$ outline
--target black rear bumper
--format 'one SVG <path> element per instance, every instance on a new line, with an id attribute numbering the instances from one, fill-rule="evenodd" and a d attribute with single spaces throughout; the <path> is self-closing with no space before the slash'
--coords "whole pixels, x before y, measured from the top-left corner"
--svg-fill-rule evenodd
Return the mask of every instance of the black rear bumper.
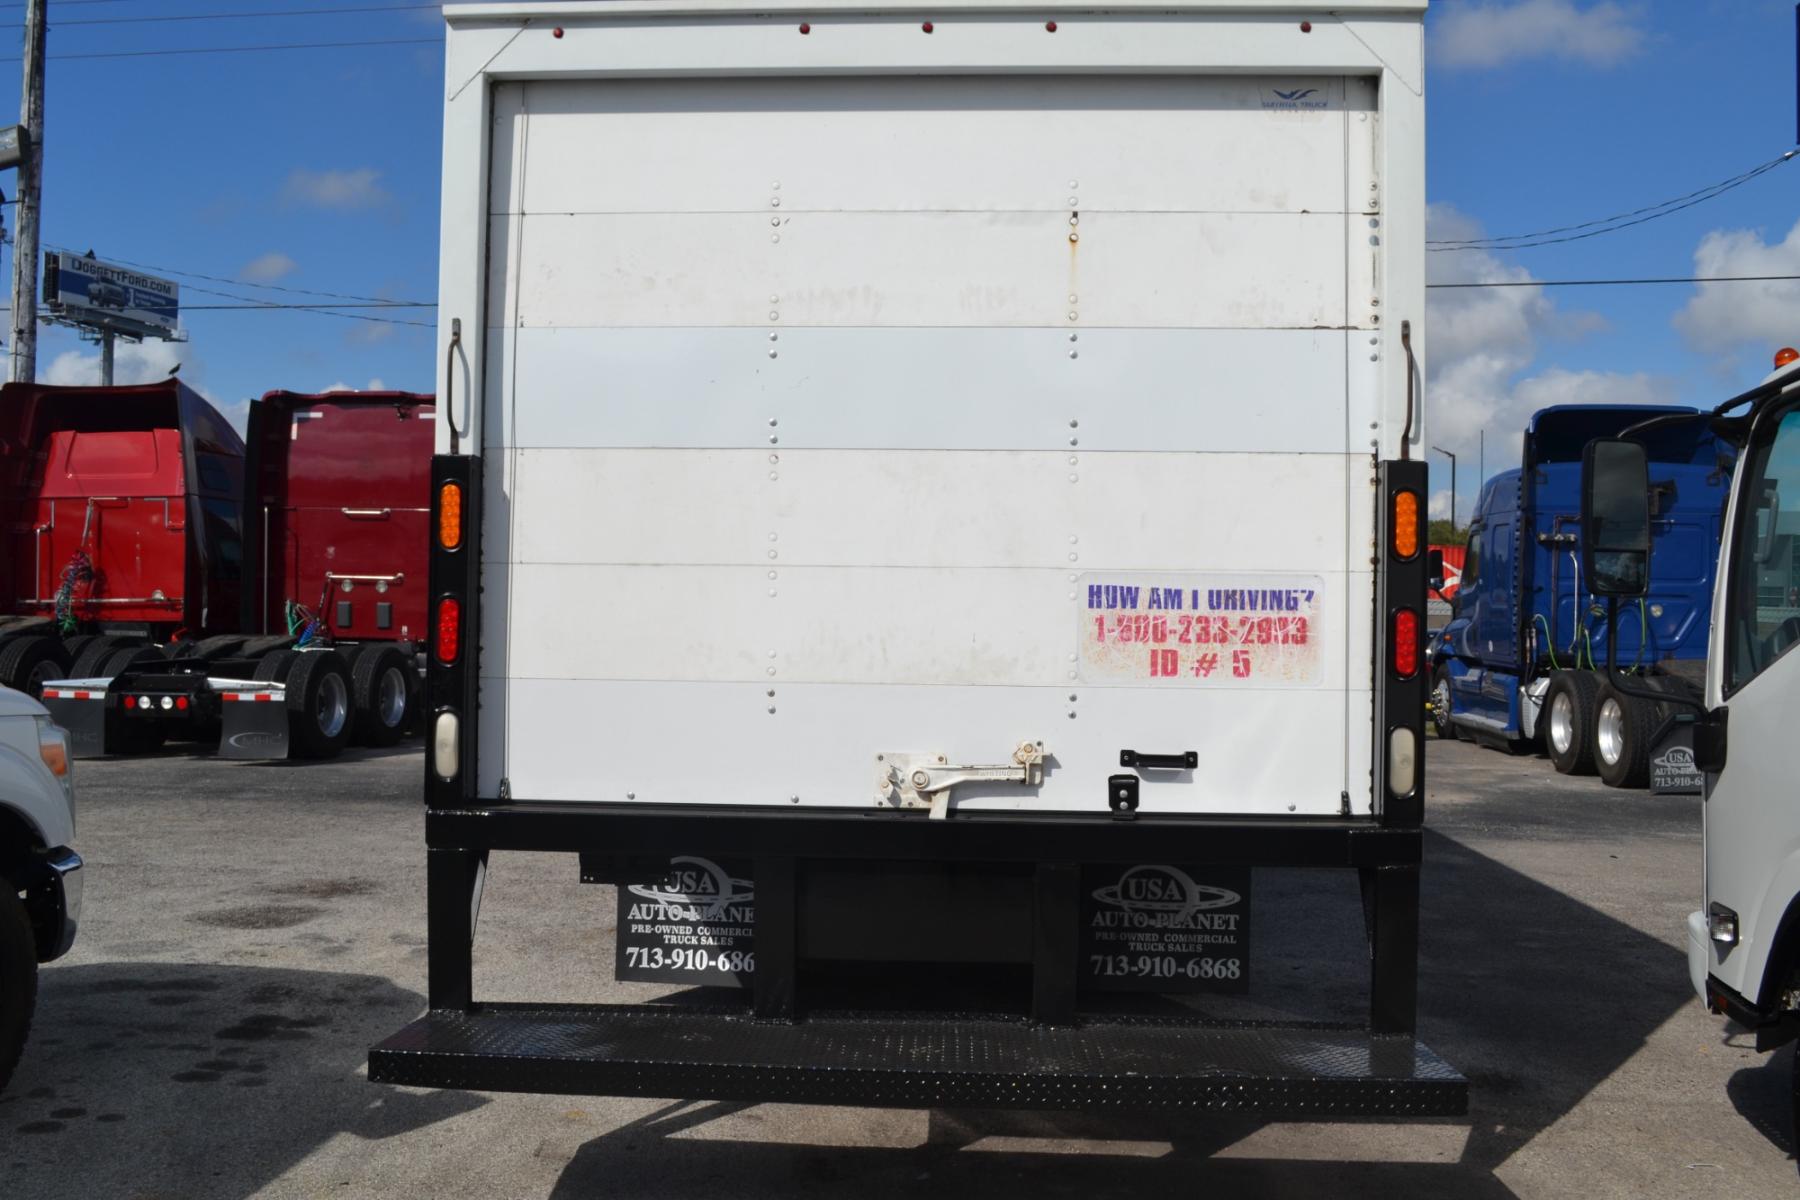
<path id="1" fill-rule="evenodd" d="M 1174 1110 L 1242 1111 L 1281 1116 L 1453 1116 L 1467 1111 L 1467 1083 L 1453 1069 L 1410 1037 L 1375 1037 L 1359 1029 L 1303 1025 L 1235 1025 L 1148 1019 L 1089 1020 L 1068 1026 L 966 1016 L 819 1014 L 797 1022 L 760 1021 L 745 1015 L 653 1006 L 482 1005 L 469 1012 L 441 1011 L 428 1014 L 372 1049 L 369 1078 L 376 1082 L 479 1090 L 918 1108 Z"/>

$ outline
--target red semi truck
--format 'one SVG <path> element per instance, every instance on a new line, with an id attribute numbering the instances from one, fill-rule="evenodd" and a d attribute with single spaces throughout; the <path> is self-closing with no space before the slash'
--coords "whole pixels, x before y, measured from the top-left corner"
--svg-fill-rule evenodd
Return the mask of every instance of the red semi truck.
<path id="1" fill-rule="evenodd" d="M 407 729 L 420 688 L 412 632 L 424 627 L 423 554 L 433 399 L 405 393 L 271 394 L 251 404 L 248 446 L 206 400 L 177 380 L 109 389 L 13 385 L 0 389 L 0 500 L 11 535 L 0 562 L 0 683 L 39 694 L 83 755 L 143 751 L 169 738 L 219 741 L 232 757 L 330 756 L 352 739 L 388 745 Z"/>

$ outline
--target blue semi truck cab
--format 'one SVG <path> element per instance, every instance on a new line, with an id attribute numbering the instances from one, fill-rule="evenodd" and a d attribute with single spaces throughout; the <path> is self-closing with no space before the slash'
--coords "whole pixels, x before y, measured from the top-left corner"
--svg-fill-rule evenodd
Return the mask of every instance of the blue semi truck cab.
<path id="1" fill-rule="evenodd" d="M 1616 665 L 1662 691 L 1697 695 L 1703 677 L 1716 559 L 1735 451 L 1698 421 L 1652 428 L 1638 437 L 1648 451 L 1653 499 L 1652 591 L 1639 603 L 1618 608 L 1617 628 L 1610 627 L 1605 606 L 1584 591 L 1580 568 L 1580 493 L 1583 450 L 1594 438 L 1613 437 L 1646 418 L 1683 410 L 1662 406 L 1567 405 L 1543 409 L 1533 416 L 1524 434 L 1521 466 L 1496 475 L 1481 487 L 1453 615 L 1431 648 L 1433 718 L 1440 736 L 1461 736 L 1514 749 L 1540 744 L 1561 773 L 1598 773 L 1611 786 L 1642 787 L 1647 782 L 1653 742 L 1666 715 L 1665 706 L 1623 694 L 1606 683 L 1608 643 L 1616 640 Z"/>

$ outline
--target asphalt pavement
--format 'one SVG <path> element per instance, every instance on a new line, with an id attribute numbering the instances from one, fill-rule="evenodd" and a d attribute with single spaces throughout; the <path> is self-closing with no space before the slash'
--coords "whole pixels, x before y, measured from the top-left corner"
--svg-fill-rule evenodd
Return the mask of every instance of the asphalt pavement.
<path id="1" fill-rule="evenodd" d="M 1461 1196 L 1790 1196 L 1797 1190 L 1788 1096 L 1792 1050 L 1762 1056 L 1694 1001 L 1686 980 L 1681 924 L 1700 892 L 1700 800 L 1607 790 L 1594 779 L 1563 779 L 1544 762 L 1461 744 L 1431 745 L 1421 971 L 1421 1037 L 1471 1079 L 1468 1118 L 1408 1123 L 1120 1118 L 820 1108 L 419 1091 L 367 1083 L 366 1048 L 422 1012 L 425 980 L 421 760 L 417 747 L 310 764 L 234 764 L 180 753 L 78 764 L 79 849 L 88 863 L 86 915 L 75 951 L 43 971 L 38 1019 L 21 1068 L 0 1100 L 0 1197 L 633 1197 L 692 1200 L 801 1196 Z M 495 855 L 476 944 L 478 997 L 574 1001 L 653 998 L 661 988 L 611 982 L 612 889 L 581 885 L 571 856 Z M 1365 954 L 1355 880 L 1345 873 L 1257 872 L 1251 1000 L 1273 1014 L 1358 1018 L 1364 1010 Z"/>

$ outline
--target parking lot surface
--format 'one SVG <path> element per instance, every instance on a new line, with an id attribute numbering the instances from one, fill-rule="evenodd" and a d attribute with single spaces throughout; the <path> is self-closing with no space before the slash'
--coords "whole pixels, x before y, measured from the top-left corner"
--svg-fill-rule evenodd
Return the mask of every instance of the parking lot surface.
<path id="1" fill-rule="evenodd" d="M 412 1091 L 368 1084 L 365 1050 L 422 1011 L 426 964 L 419 751 L 362 753 L 325 764 L 236 764 L 180 754 L 79 764 L 79 850 L 89 863 L 85 920 L 74 952 L 43 971 L 38 1019 L 21 1068 L 0 1101 L 0 1197 L 654 1197 L 684 1200 L 802 1195 L 1263 1196 L 1787 1196 L 1797 1187 L 1787 1097 L 1792 1050 L 1762 1056 L 1694 1001 L 1686 981 L 1681 922 L 1701 891 L 1699 799 L 1616 791 L 1555 775 L 1544 761 L 1440 742 L 1431 747 L 1421 980 L 1421 1037 L 1471 1079 L 1469 1118 L 1410 1124 L 976 1114 Z M 478 997 L 582 1001 L 655 996 L 655 987 L 611 983 L 612 889 L 580 886 L 572 856 L 495 856 L 476 945 Z M 1361 918 L 1353 876 L 1257 873 L 1252 999 L 1273 1011 L 1356 1019 L 1364 1012 Z"/>

